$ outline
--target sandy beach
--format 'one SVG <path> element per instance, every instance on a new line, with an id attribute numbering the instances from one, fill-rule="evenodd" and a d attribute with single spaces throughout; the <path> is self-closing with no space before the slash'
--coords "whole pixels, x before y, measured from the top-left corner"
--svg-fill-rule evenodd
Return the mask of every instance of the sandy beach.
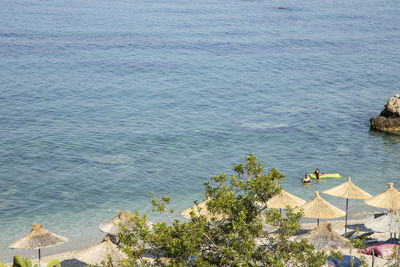
<path id="1" fill-rule="evenodd" d="M 372 256 L 370 255 L 361 254 L 359 249 L 353 248 L 348 249 L 340 249 L 339 251 L 344 255 L 348 255 L 355 256 L 359 258 L 364 257 L 368 266 L 372 266 Z M 351 230 L 356 230 L 357 227 L 360 234 L 370 231 L 364 226 L 365 220 L 349 220 L 348 223 L 348 228 L 347 233 Z M 334 231 L 341 235 L 344 234 L 344 220 L 337 221 L 333 220 L 331 221 Z M 390 233 L 375 233 L 368 237 L 374 238 L 380 241 L 384 241 L 390 238 Z M 374 266 L 387 266 L 388 260 L 380 257 L 374 257 Z M 301 228 L 299 232 L 301 232 L 313 229 L 316 227 L 316 223 L 303 223 Z M 373 214 L 371 214 L 372 219 Z"/>
<path id="2" fill-rule="evenodd" d="M 70 260 L 75 259 L 75 255 L 80 251 L 84 249 L 97 244 L 101 242 L 102 236 L 98 239 L 88 240 L 80 244 L 80 246 L 68 246 L 68 243 L 58 248 L 57 247 L 46 249 L 42 249 L 42 266 L 55 259 L 59 260 L 61 262 L 65 261 L 62 266 L 76 266 L 77 263 Z M 355 218 L 348 220 L 348 231 L 358 228 L 361 233 L 370 231 L 364 225 L 365 222 L 373 218 L 373 213 L 366 213 L 360 218 L 360 214 Z M 364 257 L 366 260 L 367 264 L 371 266 L 373 256 L 361 254 L 358 249 L 341 249 L 340 251 L 345 255 L 351 255 L 359 258 Z M 308 232 L 317 227 L 316 222 L 313 222 L 308 219 L 304 219 L 297 236 Z M 32 259 L 33 264 L 37 263 L 37 250 L 24 251 L 20 250 L 10 251 L 14 254 L 23 256 Z M 339 234 L 344 234 L 344 220 L 324 220 L 320 222 L 328 221 L 332 222 L 333 230 Z M 390 237 L 389 233 L 375 233 L 369 237 L 375 238 L 381 241 L 385 241 Z M 375 266 L 387 266 L 388 260 L 383 258 L 375 257 Z M 12 256 L 6 263 L 11 267 Z M 296 236 L 292 237 L 296 239 Z"/>

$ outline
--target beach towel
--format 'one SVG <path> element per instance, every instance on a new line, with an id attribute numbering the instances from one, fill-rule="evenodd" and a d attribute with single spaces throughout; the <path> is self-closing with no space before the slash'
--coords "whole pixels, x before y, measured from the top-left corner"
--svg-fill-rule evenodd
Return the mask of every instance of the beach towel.
<path id="1" fill-rule="evenodd" d="M 384 258 L 392 255 L 393 251 L 393 246 L 394 248 L 395 244 L 383 243 L 381 244 L 373 245 L 368 247 L 365 249 L 360 250 L 360 253 L 368 255 L 372 255 L 372 250 L 374 250 L 374 252 L 375 256 L 382 257 Z"/>

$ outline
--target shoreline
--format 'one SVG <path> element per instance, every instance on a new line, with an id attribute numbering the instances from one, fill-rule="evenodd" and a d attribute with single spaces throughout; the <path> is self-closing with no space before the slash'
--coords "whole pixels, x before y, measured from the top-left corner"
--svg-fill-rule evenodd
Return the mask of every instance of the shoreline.
<path id="1" fill-rule="evenodd" d="M 60 262 L 65 260 L 74 259 L 75 253 L 92 246 L 100 243 L 106 234 L 100 232 L 98 236 L 94 238 L 88 238 L 80 240 L 76 240 L 72 242 L 68 242 L 58 247 L 45 248 L 41 250 L 42 258 L 41 262 L 45 265 L 48 262 L 55 259 L 59 260 Z M 15 255 L 19 255 L 25 258 L 29 258 L 33 264 L 37 263 L 38 250 L 18 250 L 10 249 L 7 253 L 2 253 L 1 259 L 4 264 L 8 265 L 12 264 L 13 256 Z M 348 225 L 352 225 L 356 227 L 363 224 L 369 220 L 372 219 L 375 212 L 361 212 L 353 216 L 350 214 L 348 221 Z M 337 219 L 325 219 L 320 220 L 320 224 L 326 221 L 330 221 L 332 223 L 334 231 L 340 234 L 344 234 L 344 224 L 345 220 L 342 218 Z M 316 219 L 303 218 L 301 221 L 301 225 L 300 230 L 310 230 L 316 228 Z M 372 256 L 360 254 L 357 249 L 344 249 L 340 250 L 343 254 L 356 256 L 360 258 L 360 256 L 365 256 L 370 265 L 371 257 Z M 372 236 L 381 240 L 385 240 L 389 238 L 389 233 L 376 233 Z M 381 258 L 375 257 L 375 263 L 381 266 L 387 262 L 387 260 Z M 7 254 L 7 257 L 4 257 L 3 254 Z M 359 232 L 363 232 L 362 228 Z"/>
<path id="2" fill-rule="evenodd" d="M 67 255 L 73 252 L 79 251 L 100 243 L 106 234 L 101 233 L 95 237 L 84 238 L 77 240 L 70 240 L 64 244 L 58 246 L 46 248 L 41 249 L 41 253 L 42 259 L 46 258 L 51 257 L 51 259 L 57 259 L 53 256 L 60 255 Z M 28 258 L 33 261 L 33 260 L 37 260 L 38 254 L 38 249 L 31 250 L 21 249 L 11 249 L 7 248 L 7 251 L 0 251 L 0 261 L 4 263 L 4 264 L 8 264 L 12 263 L 14 255 L 18 255 L 24 258 Z"/>

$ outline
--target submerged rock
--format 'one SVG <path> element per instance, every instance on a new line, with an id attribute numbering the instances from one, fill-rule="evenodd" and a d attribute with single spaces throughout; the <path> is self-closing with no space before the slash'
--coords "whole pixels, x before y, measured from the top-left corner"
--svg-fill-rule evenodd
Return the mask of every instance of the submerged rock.
<path id="1" fill-rule="evenodd" d="M 373 130 L 383 131 L 387 132 L 400 133 L 400 94 L 396 94 L 394 97 L 390 98 L 386 104 L 384 110 L 380 114 L 380 116 L 370 119 L 370 129 Z"/>

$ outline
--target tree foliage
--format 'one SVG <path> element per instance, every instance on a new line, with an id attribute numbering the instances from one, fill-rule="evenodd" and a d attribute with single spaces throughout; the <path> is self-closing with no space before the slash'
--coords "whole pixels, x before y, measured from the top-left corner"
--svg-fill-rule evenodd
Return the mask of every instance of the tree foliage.
<path id="1" fill-rule="evenodd" d="M 13 262 L 12 267 L 32 267 L 32 261 L 26 258 L 22 258 L 21 256 L 17 255 L 15 255 L 13 259 Z M 61 267 L 61 265 L 59 261 L 57 260 L 52 260 L 45 266 L 48 267 Z M 7 265 L 3 264 L 0 260 L 0 267 L 7 267 Z M 34 267 L 38 267 L 38 264 L 35 264 Z"/>
<path id="2" fill-rule="evenodd" d="M 251 153 L 246 159 L 245 163 L 234 166 L 234 175 L 221 174 L 213 177 L 205 183 L 205 195 L 210 199 L 207 203 L 207 210 L 212 214 L 211 218 L 199 216 L 192 211 L 191 218 L 187 223 L 173 218 L 173 211 L 168 209 L 170 201 L 169 197 L 153 198 L 153 211 L 168 215 L 170 222 L 159 222 L 150 226 L 147 215 L 141 216 L 138 211 L 133 219 L 135 226 L 130 228 L 122 227 L 119 237 L 121 247 L 128 257 L 121 265 L 134 266 L 139 263 L 143 266 L 155 265 L 160 266 L 172 265 L 173 266 L 286 266 L 290 263 L 294 266 L 320 266 L 325 263 L 327 256 L 325 252 L 315 251 L 312 245 L 303 240 L 299 243 L 289 240 L 300 227 L 299 221 L 302 216 L 301 212 L 294 212 L 289 207 L 283 215 L 274 209 L 268 209 L 267 201 L 281 191 L 280 184 L 285 177 L 278 169 L 272 167 L 268 172 L 264 172 L 263 164 Z M 272 233 L 266 231 L 266 223 L 279 229 Z"/>

